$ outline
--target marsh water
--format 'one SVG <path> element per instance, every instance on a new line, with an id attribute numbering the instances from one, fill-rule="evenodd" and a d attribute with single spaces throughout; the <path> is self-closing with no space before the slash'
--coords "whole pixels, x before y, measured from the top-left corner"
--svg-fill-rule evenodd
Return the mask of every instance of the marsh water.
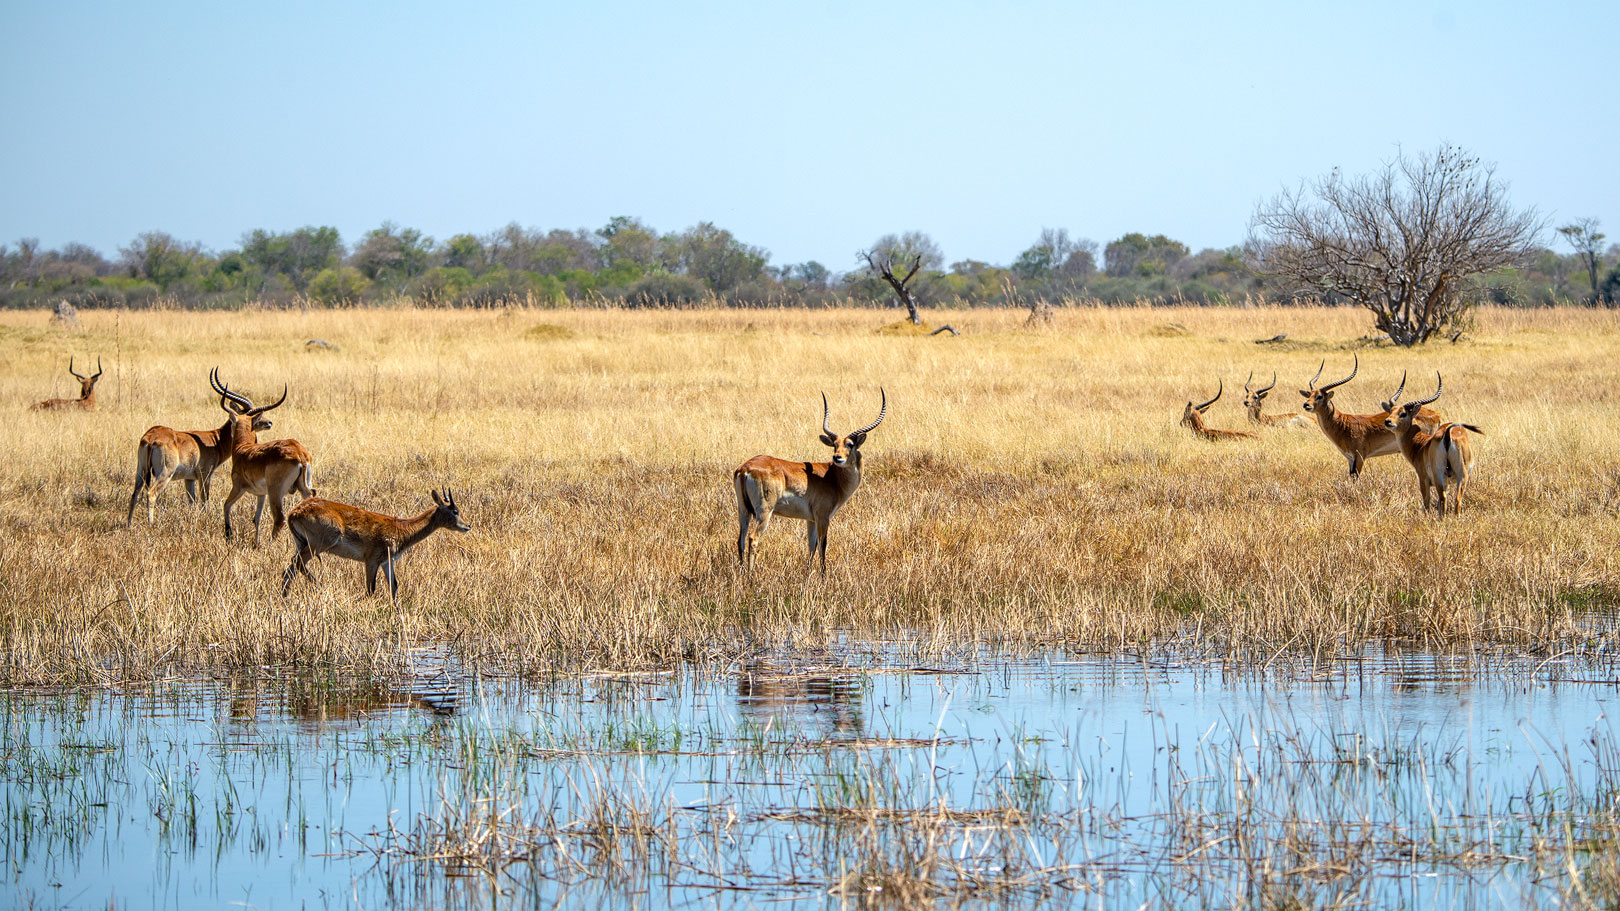
<path id="1" fill-rule="evenodd" d="M 1587 658 L 1464 658 L 1380 653 L 1239 669 L 1176 655 L 976 660 L 933 666 L 800 655 L 715 669 L 530 681 L 471 672 L 428 650 L 414 671 L 384 685 L 277 673 L 126 688 L 0 695 L 4 876 L 0 904 L 9 907 L 236 908 L 417 907 L 684 907 L 960 905 L 1162 907 L 1356 904 L 1484 907 L 1544 905 L 1578 893 L 1574 880 L 1612 844 L 1620 755 L 1609 710 L 1616 696 L 1614 668 Z"/>

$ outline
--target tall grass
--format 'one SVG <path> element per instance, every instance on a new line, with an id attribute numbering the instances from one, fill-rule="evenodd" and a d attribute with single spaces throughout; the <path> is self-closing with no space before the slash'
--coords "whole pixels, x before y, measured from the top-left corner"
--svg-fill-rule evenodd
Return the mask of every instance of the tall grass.
<path id="1" fill-rule="evenodd" d="M 1620 319 L 1601 311 L 1483 311 L 1473 338 L 1406 351 L 1363 342 L 1364 317 L 1346 309 L 1059 309 L 1052 329 L 1028 331 L 1024 310 L 953 312 L 961 338 L 883 337 L 884 316 L 867 311 L 295 311 L 246 313 L 84 312 L 82 332 L 51 328 L 44 313 L 0 313 L 0 413 L 0 675 L 13 683 L 113 679 L 185 669 L 297 662 L 378 668 L 422 640 L 450 643 L 464 658 L 526 672 L 732 658 L 774 648 L 883 643 L 917 651 L 1132 648 L 1178 636 L 1231 661 L 1344 649 L 1385 637 L 1426 647 L 1560 650 L 1609 643 L 1620 589 L 1620 438 L 1613 415 L 1620 365 Z M 428 539 L 400 569 L 401 599 L 365 598 L 359 565 L 328 559 L 284 601 L 277 593 L 291 541 L 224 542 L 219 511 L 229 484 L 222 469 L 205 513 L 171 487 L 153 524 L 124 528 L 138 436 L 152 423 L 199 430 L 223 421 L 206 379 L 210 367 L 256 398 L 293 390 L 267 438 L 295 437 L 311 449 L 320 494 L 400 515 L 423 509 L 434 486 L 452 486 L 473 533 Z M 1355 351 L 1361 375 L 1337 396 L 1342 409 L 1372 411 L 1409 369 L 1409 394 L 1427 394 L 1436 368 L 1447 377 L 1442 412 L 1485 427 L 1464 513 L 1441 524 L 1420 514 L 1414 473 L 1397 455 L 1372 461 L 1358 482 L 1319 431 L 1265 430 L 1259 440 L 1208 444 L 1177 425 L 1185 401 L 1225 379 L 1228 395 L 1208 413 L 1214 427 L 1245 427 L 1238 393 L 1247 371 L 1282 377 L 1268 410 L 1296 410 L 1295 393 L 1325 357 L 1328 375 L 1344 374 Z M 737 573 L 731 468 L 756 453 L 820 460 L 820 394 L 826 390 L 839 432 L 873 418 L 880 384 L 888 389 L 890 416 L 866 444 L 864 485 L 832 523 L 827 578 L 805 577 L 803 523 L 778 519 L 762 541 L 754 579 Z M 68 355 L 102 356 L 107 366 L 95 414 L 32 414 L 28 403 L 66 392 Z"/>

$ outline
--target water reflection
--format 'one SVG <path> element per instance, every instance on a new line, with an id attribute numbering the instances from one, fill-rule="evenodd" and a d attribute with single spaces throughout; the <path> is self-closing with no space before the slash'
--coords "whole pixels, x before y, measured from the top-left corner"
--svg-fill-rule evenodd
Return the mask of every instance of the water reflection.
<path id="1" fill-rule="evenodd" d="M 1553 904 L 1602 886 L 1602 846 L 1620 839 L 1620 810 L 1602 796 L 1620 791 L 1620 750 L 1606 713 L 1615 669 L 1587 657 L 1462 659 L 1392 650 L 1383 655 L 1240 669 L 1168 656 L 992 662 L 958 668 L 839 667 L 783 656 L 719 676 L 689 672 L 558 680 L 542 685 L 467 677 L 446 660 L 386 683 L 267 675 L 128 690 L 0 693 L 0 858 L 6 863 L 0 906 L 250 907 L 275 908 L 580 904 L 608 907 L 745 906 L 778 901 L 833 907 L 909 895 L 929 903 L 1232 906 Z"/>

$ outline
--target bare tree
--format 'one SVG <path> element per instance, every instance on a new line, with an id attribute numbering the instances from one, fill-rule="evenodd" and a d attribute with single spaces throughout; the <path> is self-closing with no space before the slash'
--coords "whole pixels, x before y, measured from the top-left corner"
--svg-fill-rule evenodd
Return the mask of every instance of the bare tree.
<path id="1" fill-rule="evenodd" d="M 1557 229 L 1574 248 L 1578 258 L 1587 269 L 1592 291 L 1592 300 L 1595 304 L 1599 297 L 1598 271 L 1601 243 L 1606 239 L 1606 235 L 1598 231 L 1599 220 L 1591 217 L 1584 217 Z"/>
<path id="2" fill-rule="evenodd" d="M 1536 210 L 1514 211 L 1508 204 L 1505 185 L 1494 178 L 1494 168 L 1454 147 L 1444 147 L 1412 158 L 1401 155 L 1374 175 L 1348 179 L 1336 171 L 1259 205 L 1251 221 L 1250 255 L 1258 272 L 1306 291 L 1350 301 L 1374 313 L 1376 327 L 1398 345 L 1411 346 L 1463 325 L 1475 298 L 1467 279 L 1521 261 L 1544 226 Z"/>
<path id="3" fill-rule="evenodd" d="M 903 277 L 898 277 L 894 274 L 892 261 L 888 258 L 877 259 L 871 251 L 863 254 L 871 270 L 879 274 L 895 293 L 898 300 L 906 306 L 910 322 L 914 325 L 921 325 L 919 305 L 906 285 L 921 271 L 924 256 L 920 254 L 913 257 L 909 268 Z M 948 331 L 953 335 L 959 334 L 955 328 L 947 324 L 935 330 L 930 335 Z"/>

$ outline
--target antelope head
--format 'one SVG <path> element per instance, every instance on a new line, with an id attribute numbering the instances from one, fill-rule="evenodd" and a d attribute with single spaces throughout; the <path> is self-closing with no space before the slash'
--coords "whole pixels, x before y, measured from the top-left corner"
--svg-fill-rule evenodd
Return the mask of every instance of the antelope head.
<path id="1" fill-rule="evenodd" d="M 287 399 L 287 390 L 285 386 L 282 398 L 270 405 L 257 407 L 247 397 L 232 391 L 218 377 L 218 367 L 211 370 L 210 379 L 213 390 L 221 395 L 221 407 L 233 418 L 233 422 L 239 426 L 243 420 L 249 421 L 248 427 L 254 432 L 271 429 L 273 422 L 269 419 L 262 414 L 281 405 Z"/>
<path id="2" fill-rule="evenodd" d="M 1195 404 L 1191 400 L 1186 403 L 1182 420 L 1182 425 L 1195 426 L 1195 418 L 1201 418 L 1206 410 L 1219 400 L 1224 390 L 1224 380 L 1218 386 L 1217 396 L 1201 404 Z"/>
<path id="3" fill-rule="evenodd" d="M 1437 389 L 1433 396 L 1426 399 L 1407 402 L 1396 406 L 1392 401 L 1386 409 L 1389 413 L 1385 416 L 1384 425 L 1387 429 L 1395 430 L 1410 426 L 1422 408 L 1438 399 L 1443 391 L 1443 382 L 1441 376 L 1437 370 Z"/>
<path id="4" fill-rule="evenodd" d="M 858 470 L 861 462 L 859 448 L 865 441 L 868 433 L 882 423 L 886 413 L 886 392 L 880 387 L 881 402 L 879 415 L 873 422 L 844 436 L 839 436 L 832 431 L 830 424 L 830 411 L 824 391 L 822 394 L 824 406 L 823 431 L 818 439 L 833 449 L 832 464 L 839 467 L 852 466 Z"/>
<path id="5" fill-rule="evenodd" d="M 1325 413 L 1331 413 L 1334 390 L 1354 378 L 1359 370 L 1359 357 L 1357 354 L 1351 374 L 1340 380 L 1325 385 L 1319 388 L 1314 385 L 1320 376 L 1325 363 L 1324 361 L 1306 389 L 1299 391 L 1304 398 L 1303 410 L 1314 413 L 1320 409 Z"/>
<path id="6" fill-rule="evenodd" d="M 434 490 L 431 494 L 436 509 L 430 521 L 431 526 L 451 529 L 460 532 L 470 531 L 470 525 L 461 519 L 458 507 L 450 490 L 446 487 L 442 493 Z"/>
<path id="7" fill-rule="evenodd" d="M 97 360 L 97 372 L 87 377 L 77 373 L 73 368 L 73 359 L 70 355 L 69 373 L 80 382 L 81 388 L 80 399 L 88 399 L 91 395 L 96 384 L 103 372 L 99 356 Z"/>
<path id="8" fill-rule="evenodd" d="M 1248 380 L 1245 384 L 1245 395 L 1243 406 L 1248 413 L 1254 416 L 1258 416 L 1262 408 L 1265 397 L 1277 386 L 1277 377 L 1274 371 L 1273 379 L 1270 385 L 1259 389 L 1250 390 Z"/>

